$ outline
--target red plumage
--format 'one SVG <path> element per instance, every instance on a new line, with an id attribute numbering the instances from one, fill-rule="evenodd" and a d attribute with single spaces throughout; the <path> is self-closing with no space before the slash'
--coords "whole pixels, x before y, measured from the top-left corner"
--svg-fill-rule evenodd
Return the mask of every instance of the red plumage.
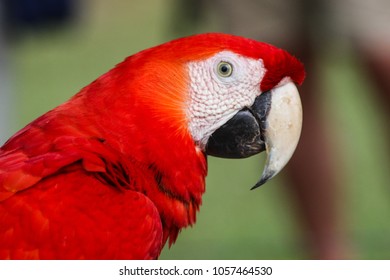
<path id="1" fill-rule="evenodd" d="M 263 58 L 266 69 L 276 64 L 282 69 L 267 73 L 261 85 L 261 89 L 269 89 L 279 82 L 287 67 L 292 69 L 291 78 L 300 84 L 304 77 L 302 65 L 292 57 L 283 57 L 284 51 L 250 40 L 228 35 L 216 34 L 205 34 L 173 41 L 141 52 L 130 57 L 83 89 L 69 101 L 50 111 L 28 125 L 9 140 L 0 150 L 0 258 L 87 259 L 153 259 L 158 257 L 166 241 L 174 242 L 181 228 L 194 224 L 204 191 L 207 166 L 205 154 L 196 147 L 187 128 L 187 118 L 184 106 L 188 97 L 186 93 L 188 78 L 185 66 L 187 62 L 205 58 L 219 51 L 227 49 L 249 57 Z"/>

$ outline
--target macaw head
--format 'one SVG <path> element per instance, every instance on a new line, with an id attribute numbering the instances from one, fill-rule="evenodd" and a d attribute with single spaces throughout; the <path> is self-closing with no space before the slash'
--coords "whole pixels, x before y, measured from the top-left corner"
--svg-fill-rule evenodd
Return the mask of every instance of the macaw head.
<path id="1" fill-rule="evenodd" d="M 148 61 L 141 67 L 147 67 L 149 74 L 154 76 L 150 81 L 154 81 L 154 88 L 159 87 L 158 94 L 149 98 L 157 98 L 159 104 L 155 110 L 163 110 L 165 116 L 171 116 L 172 123 L 176 123 L 177 129 L 183 128 L 190 134 L 197 148 L 209 155 L 226 158 L 245 158 L 264 151 L 267 153 L 266 165 L 262 175 L 255 187 L 258 187 L 274 176 L 284 167 L 291 157 L 299 140 L 302 122 L 302 110 L 299 94 L 296 86 L 303 82 L 305 74 L 303 65 L 294 57 L 285 51 L 268 44 L 232 35 L 212 33 L 192 36 L 172 41 L 140 53 L 140 56 L 148 57 Z M 148 104 L 156 104 L 152 101 Z"/>
<path id="2" fill-rule="evenodd" d="M 209 33 L 178 39 L 140 52 L 128 58 L 111 71 L 101 77 L 98 83 L 114 89 L 110 91 L 117 93 L 109 103 L 120 103 L 118 111 L 127 118 L 138 118 L 138 121 L 132 120 L 132 125 L 138 122 L 140 127 L 146 127 L 141 134 L 148 135 L 141 142 L 154 142 L 145 145 L 146 149 L 153 147 L 153 160 L 140 160 L 146 162 L 165 162 L 160 169 L 170 166 L 167 162 L 177 150 L 180 140 L 174 141 L 176 135 L 184 135 L 183 139 L 195 146 L 197 153 L 226 158 L 244 158 L 266 151 L 267 157 L 263 175 L 254 187 L 258 187 L 274 176 L 284 167 L 291 157 L 299 140 L 302 122 L 302 111 L 300 99 L 296 85 L 302 84 L 305 74 L 303 65 L 294 57 L 285 51 L 265 43 L 237 36 L 217 33 Z M 131 107 L 132 115 L 122 113 Z M 135 136 L 133 129 L 128 135 Z M 99 88 L 93 92 L 103 92 Z M 157 160 L 159 152 L 162 156 Z M 163 152 L 168 149 L 169 154 Z"/>

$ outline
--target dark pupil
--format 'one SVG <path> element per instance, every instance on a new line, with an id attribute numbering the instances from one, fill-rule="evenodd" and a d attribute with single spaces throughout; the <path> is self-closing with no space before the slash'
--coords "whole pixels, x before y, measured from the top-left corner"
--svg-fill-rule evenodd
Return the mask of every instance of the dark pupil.
<path id="1" fill-rule="evenodd" d="M 227 73 L 229 70 L 227 66 L 228 65 L 222 65 L 220 70 L 221 70 L 222 73 Z"/>

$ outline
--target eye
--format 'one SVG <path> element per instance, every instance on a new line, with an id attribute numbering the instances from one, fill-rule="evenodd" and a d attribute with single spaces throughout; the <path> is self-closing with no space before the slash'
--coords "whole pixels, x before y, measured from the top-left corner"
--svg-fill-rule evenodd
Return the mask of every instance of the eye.
<path id="1" fill-rule="evenodd" d="M 233 71 L 233 65 L 227 62 L 223 61 L 222 61 L 218 63 L 217 68 L 217 73 L 222 77 L 230 77 L 232 75 Z"/>

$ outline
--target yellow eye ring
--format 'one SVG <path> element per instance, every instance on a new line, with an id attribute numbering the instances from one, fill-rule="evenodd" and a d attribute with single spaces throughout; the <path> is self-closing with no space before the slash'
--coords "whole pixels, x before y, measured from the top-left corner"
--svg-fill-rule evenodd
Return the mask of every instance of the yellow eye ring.
<path id="1" fill-rule="evenodd" d="M 232 75 L 233 71 L 233 65 L 227 62 L 223 61 L 222 61 L 218 63 L 217 68 L 217 73 L 222 77 L 230 77 Z"/>

